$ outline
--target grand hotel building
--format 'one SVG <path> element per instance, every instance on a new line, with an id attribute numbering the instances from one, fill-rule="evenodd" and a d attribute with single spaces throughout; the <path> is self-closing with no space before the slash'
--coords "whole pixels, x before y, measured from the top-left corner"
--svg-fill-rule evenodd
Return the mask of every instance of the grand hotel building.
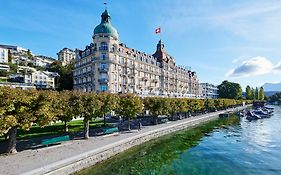
<path id="1" fill-rule="evenodd" d="M 160 96 L 187 97 L 194 98 L 199 97 L 199 83 L 196 73 L 182 67 L 176 65 L 175 59 L 164 50 L 164 45 L 161 40 L 157 45 L 156 52 L 151 55 L 128 47 L 119 41 L 117 30 L 111 25 L 111 17 L 106 9 L 101 16 L 101 23 L 94 28 L 93 41 L 91 44 L 86 46 L 84 50 L 76 50 L 75 68 L 73 73 L 74 77 L 74 90 L 87 91 L 118 93 L 135 93 L 141 96 Z"/>

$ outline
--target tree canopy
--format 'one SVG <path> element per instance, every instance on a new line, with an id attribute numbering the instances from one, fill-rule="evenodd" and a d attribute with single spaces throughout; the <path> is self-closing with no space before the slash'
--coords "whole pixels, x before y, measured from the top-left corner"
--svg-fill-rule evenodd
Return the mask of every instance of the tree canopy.
<path id="1" fill-rule="evenodd" d="M 62 90 L 73 90 L 73 77 L 74 63 L 71 63 L 65 66 L 62 66 L 62 63 L 58 61 L 54 61 L 47 70 L 49 71 L 56 72 L 61 76 L 57 77 L 57 90 L 61 91 Z"/>
<path id="2" fill-rule="evenodd" d="M 241 99 L 242 97 L 242 89 L 240 85 L 240 84 L 232 82 L 230 82 L 226 80 L 224 81 L 218 86 L 218 90 L 219 98 L 236 99 Z"/>

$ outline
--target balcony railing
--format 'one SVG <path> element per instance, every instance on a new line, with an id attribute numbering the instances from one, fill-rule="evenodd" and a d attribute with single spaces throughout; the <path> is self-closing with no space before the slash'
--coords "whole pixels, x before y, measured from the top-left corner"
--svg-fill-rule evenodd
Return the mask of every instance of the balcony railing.
<path id="1" fill-rule="evenodd" d="M 102 78 L 98 79 L 98 82 L 103 83 L 101 84 L 108 83 L 109 82 L 108 78 Z"/>
<path id="2" fill-rule="evenodd" d="M 108 72 L 108 67 L 100 67 L 98 68 L 99 72 Z"/>

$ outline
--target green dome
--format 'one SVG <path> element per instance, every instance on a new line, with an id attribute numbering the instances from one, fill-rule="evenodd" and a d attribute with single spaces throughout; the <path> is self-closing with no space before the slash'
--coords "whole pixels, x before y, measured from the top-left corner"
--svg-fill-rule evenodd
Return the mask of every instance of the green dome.
<path id="1" fill-rule="evenodd" d="M 99 34 L 108 34 L 116 38 L 117 40 L 118 38 L 118 33 L 116 29 L 112 26 L 111 22 L 111 18 L 108 12 L 107 11 L 106 9 L 102 14 L 101 17 L 101 23 L 97 26 L 95 27 L 94 31 L 94 35 Z"/>

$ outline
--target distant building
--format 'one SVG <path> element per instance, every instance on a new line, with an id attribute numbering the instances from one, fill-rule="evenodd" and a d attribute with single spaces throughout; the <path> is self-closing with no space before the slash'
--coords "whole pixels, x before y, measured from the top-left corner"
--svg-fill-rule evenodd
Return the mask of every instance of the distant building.
<path id="1" fill-rule="evenodd" d="M 57 61 L 57 60 L 51 57 L 50 57 L 39 55 L 35 56 L 34 57 L 34 63 L 32 63 L 36 66 L 43 67 L 45 68 L 50 66 L 53 62 Z"/>
<path id="2" fill-rule="evenodd" d="M 11 62 L 14 64 L 23 65 L 28 65 L 26 64 L 31 63 L 34 61 L 29 58 L 28 51 L 31 55 L 32 54 L 30 50 L 17 46 L 7 45 L 0 45 L 0 47 L 8 49 L 11 54 L 12 58 Z"/>
<path id="3" fill-rule="evenodd" d="M 9 71 L 10 69 L 9 65 L 3 64 L 0 63 L 0 70 L 5 71 Z"/>
<path id="4" fill-rule="evenodd" d="M 204 83 L 200 83 L 200 93 L 202 98 L 214 99 L 218 98 L 218 90 L 217 86 L 213 85 L 214 84 Z"/>
<path id="5" fill-rule="evenodd" d="M 8 63 L 8 49 L 0 46 L 0 63 Z"/>
<path id="6" fill-rule="evenodd" d="M 35 88 L 46 89 L 55 89 L 56 85 L 56 77 L 60 76 L 56 72 L 40 71 L 39 71 L 34 68 L 25 66 L 18 66 L 18 73 L 16 74 L 9 75 L 10 81 L 15 82 L 28 84 L 37 87 Z"/>
<path id="7" fill-rule="evenodd" d="M 24 83 L 8 82 L 0 82 L 0 86 L 4 86 L 12 88 L 17 88 L 25 90 L 29 89 L 33 89 L 37 88 L 33 85 Z"/>
<path id="8" fill-rule="evenodd" d="M 62 50 L 57 53 L 58 57 L 58 60 L 61 61 L 63 66 L 64 66 L 70 63 L 70 62 L 75 60 L 76 56 L 76 55 L 75 51 L 72 50 L 68 48 L 63 48 Z"/>
<path id="9" fill-rule="evenodd" d="M 25 75 L 25 83 L 32 82 L 30 83 L 37 87 L 35 88 L 46 89 L 55 89 L 56 85 L 55 79 L 58 75 L 59 77 L 58 73 L 54 72 L 42 71 L 36 71 L 34 72 L 30 73 L 32 74 Z"/>
<path id="10" fill-rule="evenodd" d="M 4 45 L 0 44 L 0 48 L 5 48 L 13 52 L 26 52 L 29 50 L 18 46 L 8 45 Z"/>
<path id="11" fill-rule="evenodd" d="M 111 17 L 106 9 L 101 16 L 101 23 L 95 27 L 94 31 L 92 43 L 86 46 L 84 50 L 76 50 L 75 69 L 73 72 L 74 78 L 74 89 L 82 91 L 107 92 L 112 93 L 134 93 L 143 96 L 161 96 L 180 97 L 199 98 L 199 84 L 196 72 L 190 70 L 177 65 L 174 58 L 165 51 L 163 42 L 160 40 L 157 45 L 156 50 L 154 54 L 148 54 L 126 46 L 125 44 L 120 42 L 117 30 L 111 25 Z"/>

